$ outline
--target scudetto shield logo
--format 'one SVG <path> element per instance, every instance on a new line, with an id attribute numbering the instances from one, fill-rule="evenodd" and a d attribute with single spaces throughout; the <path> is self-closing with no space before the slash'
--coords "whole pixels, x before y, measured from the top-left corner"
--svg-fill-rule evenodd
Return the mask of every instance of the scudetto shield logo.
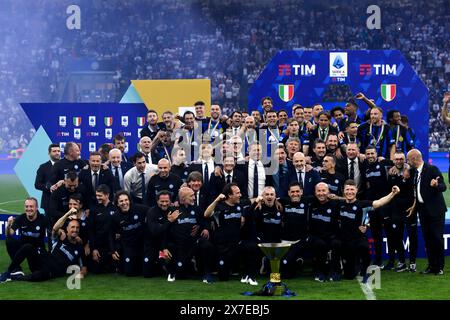
<path id="1" fill-rule="evenodd" d="M 104 121 L 105 126 L 109 126 L 108 127 L 112 126 L 113 122 L 113 118 L 111 117 L 106 117 L 105 116 Z"/>
<path id="2" fill-rule="evenodd" d="M 80 126 L 81 124 L 81 122 L 82 118 L 80 117 L 73 117 L 73 125 L 76 126 Z"/>
<path id="3" fill-rule="evenodd" d="M 278 91 L 280 99 L 285 102 L 291 101 L 294 95 L 294 85 L 279 85 Z"/>
<path id="4" fill-rule="evenodd" d="M 137 117 L 137 122 L 138 126 L 144 126 L 145 122 L 145 117 Z"/>
<path id="5" fill-rule="evenodd" d="M 396 94 L 396 84 L 382 84 L 381 87 L 381 95 L 384 100 L 388 102 L 393 100 L 395 98 Z"/>

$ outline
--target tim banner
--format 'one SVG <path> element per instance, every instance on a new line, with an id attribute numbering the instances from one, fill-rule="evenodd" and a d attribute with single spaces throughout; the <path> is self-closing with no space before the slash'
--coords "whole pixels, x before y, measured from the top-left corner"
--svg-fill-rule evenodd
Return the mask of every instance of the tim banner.
<path id="1" fill-rule="evenodd" d="M 261 110 L 261 98 L 268 96 L 272 98 L 275 110 L 286 110 L 290 117 L 293 104 L 299 104 L 305 107 L 310 107 L 317 103 L 321 104 L 326 111 L 336 106 L 345 106 L 347 99 L 361 92 L 367 97 L 374 100 L 375 104 L 383 109 L 385 113 L 389 110 L 394 109 L 398 110 L 409 118 L 409 126 L 416 131 L 416 147 L 421 150 L 425 159 L 428 159 L 428 128 L 427 124 L 429 119 L 428 102 L 428 90 L 399 50 L 363 50 L 359 51 L 281 51 L 272 58 L 250 89 L 248 96 L 248 111 Z M 357 100 L 359 107 L 360 117 L 368 107 L 361 100 Z"/>
<path id="2" fill-rule="evenodd" d="M 139 132 L 146 124 L 146 118 L 147 108 L 145 104 L 113 103 L 22 103 L 21 106 L 35 128 L 37 129 L 42 126 L 53 143 L 58 143 L 63 148 L 66 142 L 73 141 L 81 145 L 81 156 L 84 160 L 89 158 L 89 152 L 98 150 L 103 143 L 113 143 L 112 139 L 116 134 L 121 133 L 125 136 L 128 148 L 125 150 L 127 154 L 132 155 L 136 153 L 139 140 Z"/>

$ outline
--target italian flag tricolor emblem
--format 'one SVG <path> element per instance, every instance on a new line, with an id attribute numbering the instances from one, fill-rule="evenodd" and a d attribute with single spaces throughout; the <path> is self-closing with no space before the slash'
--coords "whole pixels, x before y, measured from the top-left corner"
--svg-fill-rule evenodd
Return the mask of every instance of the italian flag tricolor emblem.
<path id="1" fill-rule="evenodd" d="M 73 125 L 76 126 L 80 126 L 81 124 L 81 119 L 83 118 L 79 117 L 73 117 Z"/>
<path id="2" fill-rule="evenodd" d="M 286 102 L 290 101 L 293 97 L 294 93 L 294 85 L 279 85 L 279 95 L 280 99 Z"/>
<path id="3" fill-rule="evenodd" d="M 137 122 L 138 126 L 144 126 L 145 122 L 145 117 L 137 117 Z"/>
<path id="4" fill-rule="evenodd" d="M 395 98 L 396 94 L 396 84 L 382 84 L 381 87 L 381 95 L 384 100 L 390 102 L 388 101 L 392 101 Z"/>
<path id="5" fill-rule="evenodd" d="M 113 120 L 113 118 L 111 117 L 104 117 L 104 120 L 105 126 L 112 126 Z"/>

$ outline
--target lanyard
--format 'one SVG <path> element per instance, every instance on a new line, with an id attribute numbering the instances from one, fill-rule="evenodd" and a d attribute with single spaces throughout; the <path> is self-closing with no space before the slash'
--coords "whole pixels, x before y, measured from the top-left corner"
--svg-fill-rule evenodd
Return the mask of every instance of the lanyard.
<path id="1" fill-rule="evenodd" d="M 380 127 L 380 133 L 378 139 L 375 139 L 375 137 L 372 132 L 373 128 L 373 124 L 371 122 L 370 127 L 370 136 L 374 138 L 372 139 L 371 143 L 374 143 L 375 146 L 379 146 L 378 145 L 383 136 L 382 133 L 383 133 L 383 129 L 384 129 L 383 125 L 381 126 Z"/>
<path id="2" fill-rule="evenodd" d="M 212 129 L 211 130 L 212 118 L 210 118 L 208 126 L 208 133 L 211 138 L 213 136 L 213 132 L 215 132 L 218 126 L 220 121 L 218 120 L 217 119 L 216 123 Z"/>

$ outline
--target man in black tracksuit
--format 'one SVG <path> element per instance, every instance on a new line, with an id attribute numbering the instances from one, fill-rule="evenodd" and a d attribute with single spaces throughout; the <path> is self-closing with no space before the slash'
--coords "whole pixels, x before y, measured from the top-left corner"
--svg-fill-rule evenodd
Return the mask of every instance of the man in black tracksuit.
<path id="1" fill-rule="evenodd" d="M 366 189 L 364 199 L 369 200 L 376 200 L 386 196 L 389 192 L 387 188 L 387 173 L 388 169 L 393 163 L 389 160 L 381 160 L 377 159 L 377 152 L 375 146 L 368 146 L 365 151 L 366 161 L 365 171 L 362 174 L 366 183 Z M 380 266 L 383 270 L 384 266 L 382 260 L 383 225 L 387 216 L 385 208 L 369 211 L 371 233 L 374 241 L 375 255 L 374 264 Z"/>
<path id="2" fill-rule="evenodd" d="M 112 254 L 112 259 L 120 263 L 120 270 L 124 272 L 126 276 L 136 276 L 140 274 L 142 265 L 143 257 L 145 222 L 146 214 L 148 207 L 138 204 L 132 204 L 130 194 L 125 191 L 119 191 L 115 197 L 115 205 L 117 209 L 116 213 L 112 216 L 110 238 L 110 251 Z"/>
<path id="3" fill-rule="evenodd" d="M 207 209 L 204 214 L 206 218 L 213 216 L 218 224 L 214 234 L 214 243 L 217 253 L 219 261 L 219 279 L 225 281 L 229 279 L 230 272 L 235 263 L 241 258 L 244 260 L 244 267 L 243 276 L 240 282 L 247 283 L 251 285 L 259 285 L 256 281 L 257 259 L 259 255 L 259 250 L 255 241 L 250 238 L 243 241 L 242 227 L 247 223 L 247 218 L 250 205 L 248 201 L 240 201 L 241 195 L 238 185 L 234 183 L 230 183 L 225 186 L 222 192 L 212 203 Z"/>
<path id="4" fill-rule="evenodd" d="M 380 199 L 374 201 L 370 200 L 357 200 L 356 197 L 358 190 L 356 183 L 352 180 L 347 180 L 344 185 L 344 200 L 339 202 L 339 233 L 342 246 L 341 252 L 344 263 L 344 277 L 348 279 L 353 279 L 356 275 L 356 264 L 361 260 L 360 270 L 363 276 L 363 283 L 367 282 L 367 268 L 370 264 L 370 253 L 368 241 L 366 236 L 367 226 L 367 218 L 369 211 L 376 209 L 389 203 L 400 191 L 397 186 L 391 188 L 392 192 L 388 195 Z"/>
<path id="5" fill-rule="evenodd" d="M 321 182 L 315 186 L 315 197 L 311 202 L 309 208 L 310 234 L 311 249 L 314 261 L 313 266 L 316 281 L 323 282 L 330 278 L 334 281 L 339 281 L 341 272 L 340 263 L 340 241 L 338 237 L 338 218 L 339 212 L 338 201 L 328 199 L 330 192 L 327 184 Z M 327 255 L 331 249 L 331 269 L 328 264 Z"/>
<path id="6" fill-rule="evenodd" d="M 208 283 L 212 283 L 211 270 L 211 257 L 215 251 L 209 240 L 209 231 L 204 218 L 198 207 L 194 205 L 194 191 L 188 187 L 182 187 L 179 192 L 179 201 L 178 216 L 169 226 L 166 232 L 163 244 L 164 252 L 168 259 L 167 268 L 169 274 L 167 280 L 171 282 L 175 281 L 177 277 L 181 278 L 187 274 L 188 270 L 189 262 L 194 255 L 197 261 L 201 261 L 204 273 L 203 282 Z"/>
<path id="7" fill-rule="evenodd" d="M 305 251 L 308 247 L 308 200 L 302 196 L 303 190 L 298 182 L 293 182 L 289 185 L 288 194 L 289 198 L 279 199 L 283 207 L 282 218 L 282 224 L 281 239 L 285 241 L 299 241 L 292 244 L 288 251 L 281 261 L 280 270 L 282 274 L 282 278 L 290 278 L 295 276 L 297 266 L 301 266 L 303 263 L 303 256 Z"/>
<path id="8" fill-rule="evenodd" d="M 23 245 L 30 244 L 36 248 L 39 248 L 43 251 L 45 251 L 45 246 L 44 242 L 46 231 L 49 227 L 49 222 L 46 216 L 39 213 L 37 200 L 34 198 L 27 198 L 24 205 L 25 213 L 15 217 L 9 217 L 7 222 L 6 231 L 6 248 L 11 260 L 15 257 L 16 253 L 20 250 Z M 17 239 L 13 236 L 17 230 L 19 234 L 19 238 Z M 19 271 L 22 269 L 12 271 Z"/>
<path id="9" fill-rule="evenodd" d="M 96 190 L 97 204 L 91 207 L 90 213 L 88 218 L 90 227 L 89 242 L 92 255 L 92 260 L 89 260 L 88 265 L 89 270 L 95 273 L 111 272 L 113 267 L 110 253 L 109 240 L 112 218 L 117 209 L 109 199 L 111 189 L 106 185 L 99 185 Z"/>
<path id="10" fill-rule="evenodd" d="M 403 151 L 399 151 L 394 154 L 394 162 L 395 166 L 389 171 L 388 182 L 388 187 L 390 188 L 395 185 L 399 186 L 400 190 L 400 194 L 393 200 L 389 207 L 390 216 L 386 224 L 386 229 L 388 238 L 389 260 L 388 268 L 393 268 L 395 261 L 395 253 L 397 252 L 399 260 L 399 264 L 396 269 L 397 273 L 407 270 L 405 262 L 405 251 L 403 243 L 404 232 L 406 223 L 409 238 L 410 264 L 411 270 L 415 270 L 415 263 L 418 245 L 417 232 L 417 212 L 408 217 L 406 211 L 412 204 L 414 200 L 414 188 L 413 179 L 409 173 L 409 169 L 405 163 L 405 156 Z"/>
<path id="11" fill-rule="evenodd" d="M 145 240 L 144 255 L 144 268 L 143 273 L 144 277 L 152 277 L 161 273 L 162 269 L 159 263 L 159 252 L 164 249 L 163 246 L 163 241 L 169 227 L 170 223 L 174 222 L 179 215 L 179 212 L 170 207 L 171 203 L 171 195 L 169 191 L 163 190 L 156 195 L 156 206 L 151 207 L 147 212 L 146 225 L 147 231 Z"/>
<path id="12" fill-rule="evenodd" d="M 44 248 L 38 248 L 29 243 L 21 247 L 14 257 L 6 272 L 0 275 L 0 283 L 12 280 L 19 280 L 34 281 L 34 282 L 47 280 L 65 275 L 68 267 L 75 264 L 82 267 L 84 263 L 82 259 L 84 255 L 84 250 L 82 245 L 77 241 L 80 223 L 76 218 L 69 221 L 65 230 L 66 234 L 65 239 L 56 241 L 51 253 L 47 253 Z M 25 259 L 29 260 L 31 274 L 26 276 L 22 275 L 13 276 L 11 271 L 17 270 Z"/>

